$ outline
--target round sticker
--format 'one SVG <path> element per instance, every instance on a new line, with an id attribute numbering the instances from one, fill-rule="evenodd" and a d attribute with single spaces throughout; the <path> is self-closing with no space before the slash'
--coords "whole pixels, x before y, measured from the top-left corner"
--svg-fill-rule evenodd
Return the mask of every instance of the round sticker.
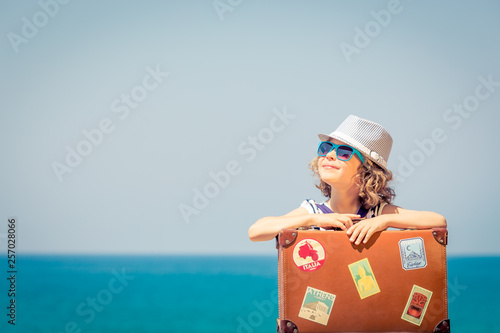
<path id="1" fill-rule="evenodd" d="M 293 259 L 295 263 L 301 270 L 306 271 L 313 271 L 319 269 L 323 264 L 325 260 L 325 251 L 322 245 L 317 241 L 313 239 L 303 239 L 295 245 L 293 252 Z"/>

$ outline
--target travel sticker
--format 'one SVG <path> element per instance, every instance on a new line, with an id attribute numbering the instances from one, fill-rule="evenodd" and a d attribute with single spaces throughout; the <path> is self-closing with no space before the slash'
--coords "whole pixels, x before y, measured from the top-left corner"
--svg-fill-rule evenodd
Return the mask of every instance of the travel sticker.
<path id="1" fill-rule="evenodd" d="M 424 240 L 420 237 L 415 238 L 404 239 L 399 241 L 399 245 L 403 269 L 408 270 L 423 268 L 427 266 L 427 262 L 425 253 Z"/>
<path id="2" fill-rule="evenodd" d="M 299 312 L 299 317 L 321 324 L 326 325 L 328 321 L 336 295 L 313 288 L 309 287 L 308 286 Z"/>
<path id="3" fill-rule="evenodd" d="M 414 285 L 411 292 L 402 316 L 401 318 L 407 321 L 419 326 L 423 320 L 426 311 L 432 295 L 432 292 L 418 286 Z"/>
<path id="4" fill-rule="evenodd" d="M 370 265 L 367 258 L 361 260 L 354 263 L 348 265 L 351 274 L 360 297 L 362 299 L 380 292 L 380 289 L 377 283 L 374 275 Z"/>
<path id="5" fill-rule="evenodd" d="M 313 239 L 303 239 L 295 245 L 293 252 L 293 259 L 295 263 L 301 270 L 306 271 L 312 271 L 316 270 L 322 266 L 325 260 L 325 251 L 322 245 L 317 241 Z"/>

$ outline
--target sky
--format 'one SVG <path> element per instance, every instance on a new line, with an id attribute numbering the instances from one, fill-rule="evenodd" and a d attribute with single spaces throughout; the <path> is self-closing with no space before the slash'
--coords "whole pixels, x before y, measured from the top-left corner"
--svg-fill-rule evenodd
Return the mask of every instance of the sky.
<path id="1" fill-rule="evenodd" d="M 395 142 L 387 166 L 395 173 L 396 204 L 408 209 L 436 211 L 447 217 L 449 234 L 448 255 L 499 255 L 497 214 L 500 184 L 496 171 L 500 96 L 500 2 L 412 1 L 247 1 L 243 0 L 197 1 L 4 1 L 0 5 L 0 150 L 3 156 L 0 175 L 0 242 L 6 242 L 8 219 L 16 218 L 17 251 L 27 253 L 88 254 L 276 254 L 274 242 L 251 243 L 247 234 L 249 226 L 263 216 L 282 215 L 298 207 L 304 199 L 323 200 L 307 166 L 315 154 L 319 133 L 331 133 L 350 113 L 377 122 L 390 132 Z"/>

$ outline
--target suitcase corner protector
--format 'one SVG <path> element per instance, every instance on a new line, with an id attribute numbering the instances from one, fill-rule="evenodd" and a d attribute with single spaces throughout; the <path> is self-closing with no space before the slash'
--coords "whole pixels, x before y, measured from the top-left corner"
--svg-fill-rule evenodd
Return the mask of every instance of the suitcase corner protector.
<path id="1" fill-rule="evenodd" d="M 443 320 L 439 323 L 437 325 L 434 330 L 434 333 L 450 333 L 450 320 L 448 319 L 444 319 L 446 320 Z"/>
<path id="2" fill-rule="evenodd" d="M 298 230 L 288 229 L 284 229 L 279 232 L 277 239 L 277 247 L 280 246 L 286 247 L 289 246 L 294 243 L 296 239 L 298 234 Z"/>
<path id="3" fill-rule="evenodd" d="M 278 317 L 277 324 L 277 333 L 300 333 L 296 324 L 289 320 L 283 319 L 279 319 Z"/>
<path id="4" fill-rule="evenodd" d="M 446 228 L 432 228 L 432 233 L 437 242 L 441 244 L 442 245 L 447 245 L 448 243 L 448 232 Z"/>

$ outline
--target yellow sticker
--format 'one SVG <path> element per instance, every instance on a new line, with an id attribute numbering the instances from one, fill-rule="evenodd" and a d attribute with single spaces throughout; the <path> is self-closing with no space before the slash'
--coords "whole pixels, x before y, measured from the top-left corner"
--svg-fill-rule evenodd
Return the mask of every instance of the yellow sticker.
<path id="1" fill-rule="evenodd" d="M 370 265 L 367 258 L 361 260 L 354 263 L 348 265 L 351 275 L 353 279 L 358 292 L 361 299 L 365 298 L 380 292 L 380 289 L 378 285 Z"/>
<path id="2" fill-rule="evenodd" d="M 427 290 L 416 285 L 414 285 L 411 292 L 402 316 L 401 318 L 407 321 L 419 326 L 423 320 L 426 311 L 432 295 L 432 291 Z"/>

